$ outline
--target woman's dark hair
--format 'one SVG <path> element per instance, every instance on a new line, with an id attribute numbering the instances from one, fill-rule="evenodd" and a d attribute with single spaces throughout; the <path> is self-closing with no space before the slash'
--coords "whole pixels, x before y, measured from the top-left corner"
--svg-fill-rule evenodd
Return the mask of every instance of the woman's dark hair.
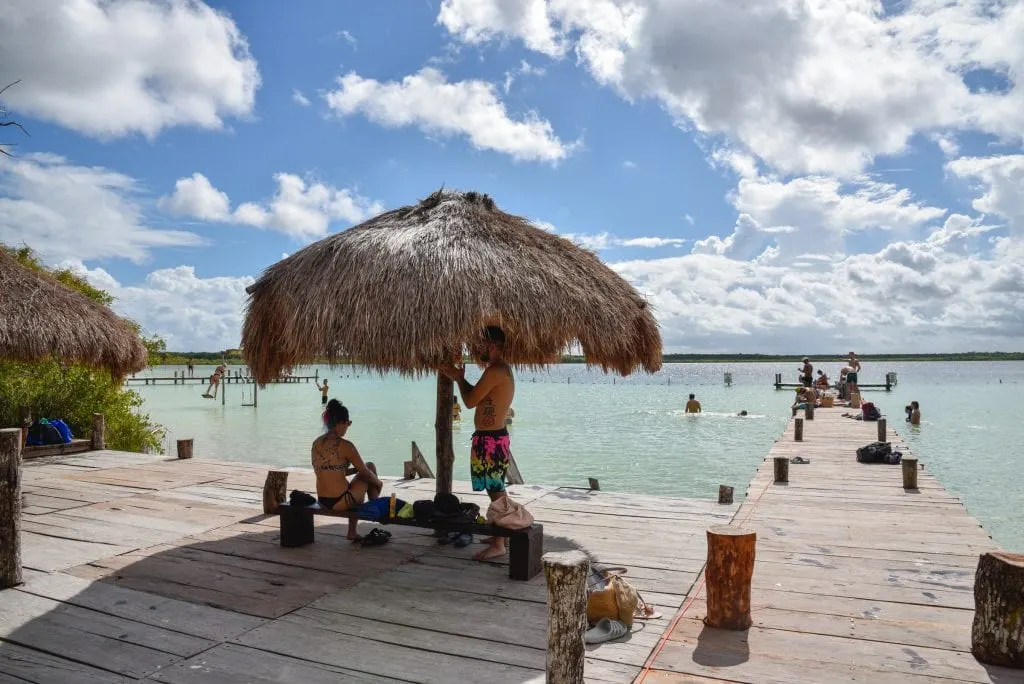
<path id="1" fill-rule="evenodd" d="M 331 399 L 327 404 L 324 414 L 324 422 L 328 429 L 333 429 L 336 425 L 349 421 L 349 411 L 341 402 L 336 399 Z"/>

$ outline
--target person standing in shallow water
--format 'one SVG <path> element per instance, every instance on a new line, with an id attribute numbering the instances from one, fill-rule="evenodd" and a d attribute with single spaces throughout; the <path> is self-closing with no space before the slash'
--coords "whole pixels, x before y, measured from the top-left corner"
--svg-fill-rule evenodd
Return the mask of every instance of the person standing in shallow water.
<path id="1" fill-rule="evenodd" d="M 486 491 L 491 501 L 498 501 L 506 497 L 505 482 L 511 459 L 509 434 L 505 426 L 515 390 L 514 375 L 504 359 L 505 334 L 499 327 L 490 326 L 485 329 L 482 339 L 473 351 L 475 356 L 486 368 L 475 386 L 466 380 L 464 366 L 440 366 L 439 371 L 453 380 L 458 386 L 463 402 L 467 408 L 475 409 L 474 416 L 475 431 L 472 437 L 470 468 L 473 491 Z M 501 556 L 506 553 L 505 538 L 493 537 L 487 540 L 488 547 L 473 557 L 477 560 L 485 560 Z"/>
<path id="2" fill-rule="evenodd" d="M 699 401 L 695 399 L 695 394 L 691 393 L 685 407 L 685 413 L 702 413 L 701 405 Z"/>
<path id="3" fill-rule="evenodd" d="M 317 388 L 321 393 L 322 396 L 321 401 L 322 406 L 328 404 L 329 394 L 328 380 L 325 378 L 323 381 L 322 385 L 317 381 Z"/>

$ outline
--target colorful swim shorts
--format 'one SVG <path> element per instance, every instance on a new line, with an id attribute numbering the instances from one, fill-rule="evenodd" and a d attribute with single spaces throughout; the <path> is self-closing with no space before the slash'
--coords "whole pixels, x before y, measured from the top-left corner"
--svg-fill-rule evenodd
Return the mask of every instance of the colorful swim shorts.
<path id="1" fill-rule="evenodd" d="M 491 431 L 475 431 L 472 437 L 471 458 L 470 464 L 472 487 L 474 491 L 502 492 L 505 488 L 505 477 L 508 471 L 510 463 L 510 443 L 509 434 L 506 429 Z"/>

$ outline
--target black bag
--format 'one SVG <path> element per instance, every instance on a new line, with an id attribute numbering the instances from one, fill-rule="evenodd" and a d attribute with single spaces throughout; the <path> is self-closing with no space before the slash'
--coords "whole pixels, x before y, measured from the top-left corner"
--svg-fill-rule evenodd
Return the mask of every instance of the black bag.
<path id="1" fill-rule="evenodd" d="M 861 463 L 885 463 L 890 461 L 892 454 L 891 444 L 887 442 L 876 442 L 857 449 L 857 461 Z"/>
<path id="2" fill-rule="evenodd" d="M 871 402 L 866 402 L 862 404 L 863 421 L 878 421 L 881 417 L 880 411 L 876 405 Z"/>
<path id="3" fill-rule="evenodd" d="M 26 442 L 26 446 L 33 446 L 56 445 L 65 443 L 63 438 L 59 431 L 53 426 L 47 423 L 42 423 L 37 421 L 30 426 L 27 433 Z"/>

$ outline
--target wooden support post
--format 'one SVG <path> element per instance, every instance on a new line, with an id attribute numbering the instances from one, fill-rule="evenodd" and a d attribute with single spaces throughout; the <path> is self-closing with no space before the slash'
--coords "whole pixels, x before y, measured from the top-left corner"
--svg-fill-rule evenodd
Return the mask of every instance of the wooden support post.
<path id="1" fill-rule="evenodd" d="M 805 419 L 809 421 L 814 420 L 814 410 L 815 410 L 813 401 L 808 401 L 805 405 Z"/>
<path id="2" fill-rule="evenodd" d="M 600 491 L 600 487 L 599 482 L 597 478 L 588 478 L 588 483 L 590 490 L 595 491 Z"/>
<path id="3" fill-rule="evenodd" d="M 258 383 L 253 379 L 253 408 L 258 407 Z"/>
<path id="4" fill-rule="evenodd" d="M 27 406 L 19 406 L 19 423 L 21 430 L 21 444 L 24 445 L 26 441 L 28 430 L 32 422 L 30 408 Z"/>
<path id="5" fill-rule="evenodd" d="M 106 448 L 105 437 L 105 419 L 103 413 L 93 413 L 92 421 L 91 450 L 102 450 Z"/>
<path id="6" fill-rule="evenodd" d="M 273 514 L 277 513 L 279 504 L 287 499 L 287 489 L 288 471 L 268 471 L 263 491 L 263 509 L 265 514 Z"/>
<path id="7" fill-rule="evenodd" d="M 176 444 L 177 448 L 177 458 L 181 460 L 190 459 L 193 457 L 193 452 L 194 440 L 191 438 L 187 439 L 179 439 Z"/>
<path id="8" fill-rule="evenodd" d="M 21 511 L 22 503 L 21 480 L 21 458 L 22 441 L 20 428 L 0 429 L 0 590 L 22 584 L 21 535 Z"/>
<path id="9" fill-rule="evenodd" d="M 733 504 L 734 488 L 730 486 L 720 485 L 719 490 L 719 497 L 718 502 L 721 504 Z"/>
<path id="10" fill-rule="evenodd" d="M 885 418 L 879 418 L 877 422 L 877 441 L 882 442 L 886 442 L 887 422 Z"/>
<path id="11" fill-rule="evenodd" d="M 781 456 L 779 457 L 774 457 L 774 483 L 788 483 L 789 461 L 788 457 Z"/>
<path id="12" fill-rule="evenodd" d="M 804 425 L 804 419 L 796 416 L 794 427 L 794 441 L 800 442 L 803 441 Z"/>
<path id="13" fill-rule="evenodd" d="M 451 493 L 452 488 L 454 459 L 452 429 L 452 407 L 454 395 L 454 388 L 452 380 L 443 374 L 438 372 L 437 383 L 435 429 L 435 455 L 437 471 L 436 493 Z"/>
<path id="14" fill-rule="evenodd" d="M 587 627 L 586 609 L 587 605 L 586 582 L 590 564 L 587 556 L 581 550 L 565 551 L 543 555 L 543 564 L 547 587 L 548 622 L 547 631 L 548 640 L 546 668 L 546 684 L 582 684 L 584 680 L 585 648 L 584 637 Z"/>
<path id="15" fill-rule="evenodd" d="M 729 525 L 712 526 L 707 530 L 708 552 L 705 574 L 707 601 L 707 616 L 704 621 L 709 627 L 736 630 L 747 630 L 751 625 L 751 584 L 755 559 L 756 535 L 754 531 Z"/>
<path id="16" fill-rule="evenodd" d="M 411 460 L 403 462 L 403 479 L 410 480 L 416 478 L 416 471 L 413 462 Z"/>
<path id="17" fill-rule="evenodd" d="M 1000 551 L 986 552 L 980 556 L 974 584 L 975 612 L 972 627 L 972 653 L 980 662 L 1004 667 L 1024 669 L 1024 555 Z"/>
<path id="18" fill-rule="evenodd" d="M 429 464 L 414 441 L 412 443 L 412 454 L 411 461 L 414 473 L 421 478 L 428 478 L 433 479 L 435 476 Z"/>
<path id="19" fill-rule="evenodd" d="M 918 490 L 917 480 L 918 468 L 918 459 L 914 458 L 902 458 L 901 461 L 903 484 L 904 489 L 909 490 Z"/>

